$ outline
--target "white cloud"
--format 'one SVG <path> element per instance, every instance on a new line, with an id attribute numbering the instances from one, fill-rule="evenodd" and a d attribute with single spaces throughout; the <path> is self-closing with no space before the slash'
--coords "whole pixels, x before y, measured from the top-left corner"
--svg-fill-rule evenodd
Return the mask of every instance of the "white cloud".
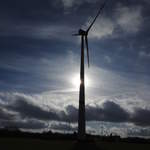
<path id="1" fill-rule="evenodd" d="M 119 26 L 125 31 L 129 33 L 134 33 L 138 32 L 141 28 L 143 20 L 142 14 L 142 10 L 141 6 L 137 6 L 131 7 L 124 6 L 121 4 L 120 4 L 117 6 L 116 17 L 117 20 L 116 20 Z"/>
<path id="2" fill-rule="evenodd" d="M 75 1 L 76 0 L 62 0 L 62 1 L 64 5 L 64 7 L 72 7 Z"/>
<path id="3" fill-rule="evenodd" d="M 94 38 L 99 39 L 104 38 L 109 36 L 113 36 L 112 35 L 115 28 L 115 25 L 111 19 L 104 17 L 100 17 L 102 18 L 98 18 L 95 23 L 94 25 L 89 32 L 90 38 Z M 89 20 L 87 24 L 86 22 L 86 28 L 88 27 L 91 22 L 92 18 L 88 19 L 91 21 L 89 23 Z"/>
<path id="4" fill-rule="evenodd" d="M 89 31 L 90 36 L 88 37 L 93 38 L 100 39 L 102 38 L 119 36 L 121 35 L 117 35 L 115 31 L 118 27 L 119 28 L 123 31 L 127 33 L 135 33 L 141 30 L 142 25 L 143 21 L 142 12 L 142 8 L 141 6 L 137 6 L 131 7 L 123 6 L 122 4 L 118 4 L 116 9 L 115 13 L 112 14 L 113 17 L 111 18 L 104 16 L 99 17 L 96 21 L 93 27 L 92 26 L 90 33 Z M 92 19 L 91 17 L 86 24 L 85 27 L 86 28 L 88 27 Z"/>
<path id="5" fill-rule="evenodd" d="M 80 6 L 82 3 L 86 2 L 90 3 L 94 3 L 98 1 L 99 0 L 61 0 L 65 8 L 70 8 L 76 5 L 76 6 Z"/>
<path id="6" fill-rule="evenodd" d="M 104 16 L 99 17 L 96 21 L 93 27 L 92 26 L 90 33 L 89 31 L 90 36 L 88 37 L 93 38 L 100 39 L 102 38 L 119 36 L 121 35 L 116 35 L 115 31 L 118 27 L 119 28 L 125 32 L 128 33 L 135 33 L 141 30 L 143 20 L 142 13 L 142 7 L 138 6 L 131 7 L 123 6 L 122 4 L 118 4 L 116 9 L 115 13 L 112 14 L 113 17 L 111 18 Z M 87 24 L 86 22 L 85 28 L 86 28 L 90 25 L 92 18 L 89 18 Z"/>

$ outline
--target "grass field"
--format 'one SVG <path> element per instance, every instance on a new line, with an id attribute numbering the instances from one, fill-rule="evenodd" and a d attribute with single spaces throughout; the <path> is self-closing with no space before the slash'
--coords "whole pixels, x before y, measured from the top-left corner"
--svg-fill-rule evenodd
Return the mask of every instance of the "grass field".
<path id="1" fill-rule="evenodd" d="M 12 138 L 0 138 L 0 149 L 3 150 L 42 150 L 76 150 L 81 149 L 92 150 L 96 149 L 97 150 L 134 150 L 150 150 L 150 144 L 141 144 L 117 142 L 103 142 L 99 141 L 91 142 L 80 143 L 76 141 L 66 140 L 40 140 L 36 139 Z"/>

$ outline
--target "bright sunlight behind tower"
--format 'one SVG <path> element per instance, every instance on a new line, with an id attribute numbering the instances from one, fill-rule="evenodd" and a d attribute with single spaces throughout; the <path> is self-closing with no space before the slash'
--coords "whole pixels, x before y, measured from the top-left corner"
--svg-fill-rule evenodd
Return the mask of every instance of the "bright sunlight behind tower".
<path id="1" fill-rule="evenodd" d="M 80 75 L 78 74 L 74 74 L 71 79 L 71 82 L 76 90 L 78 90 L 81 82 L 80 79 Z M 89 76 L 88 78 L 85 74 L 85 87 L 89 87 L 90 85 L 90 81 Z"/>

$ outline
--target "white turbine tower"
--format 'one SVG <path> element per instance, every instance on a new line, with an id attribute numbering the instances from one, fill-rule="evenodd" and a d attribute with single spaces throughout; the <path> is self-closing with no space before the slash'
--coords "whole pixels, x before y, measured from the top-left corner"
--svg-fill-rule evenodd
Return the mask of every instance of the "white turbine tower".
<path id="1" fill-rule="evenodd" d="M 86 45 L 87 52 L 87 56 L 88 66 L 89 68 L 89 55 L 88 38 L 88 34 L 90 30 L 95 22 L 97 18 L 101 13 L 106 4 L 106 0 L 103 4 L 95 17 L 93 21 L 90 25 L 88 29 L 85 31 L 81 29 L 80 28 L 77 34 L 72 34 L 75 36 L 81 36 L 81 56 L 80 73 L 80 82 L 79 99 L 79 105 L 78 122 L 78 138 L 81 140 L 85 139 L 86 132 L 85 123 L 85 87 L 84 80 L 85 82 L 84 77 L 84 45 Z"/>

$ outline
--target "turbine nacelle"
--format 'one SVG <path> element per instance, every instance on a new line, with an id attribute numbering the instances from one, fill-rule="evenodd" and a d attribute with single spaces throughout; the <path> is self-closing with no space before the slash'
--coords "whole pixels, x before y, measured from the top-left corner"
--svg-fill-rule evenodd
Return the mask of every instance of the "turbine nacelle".
<path id="1" fill-rule="evenodd" d="M 88 32 L 83 30 L 84 29 L 79 29 L 78 34 L 81 35 L 87 36 L 88 34 Z"/>
<path id="2" fill-rule="evenodd" d="M 71 35 L 75 36 L 87 36 L 88 34 L 88 32 L 82 29 L 80 29 L 79 28 L 78 33 L 74 34 Z"/>

